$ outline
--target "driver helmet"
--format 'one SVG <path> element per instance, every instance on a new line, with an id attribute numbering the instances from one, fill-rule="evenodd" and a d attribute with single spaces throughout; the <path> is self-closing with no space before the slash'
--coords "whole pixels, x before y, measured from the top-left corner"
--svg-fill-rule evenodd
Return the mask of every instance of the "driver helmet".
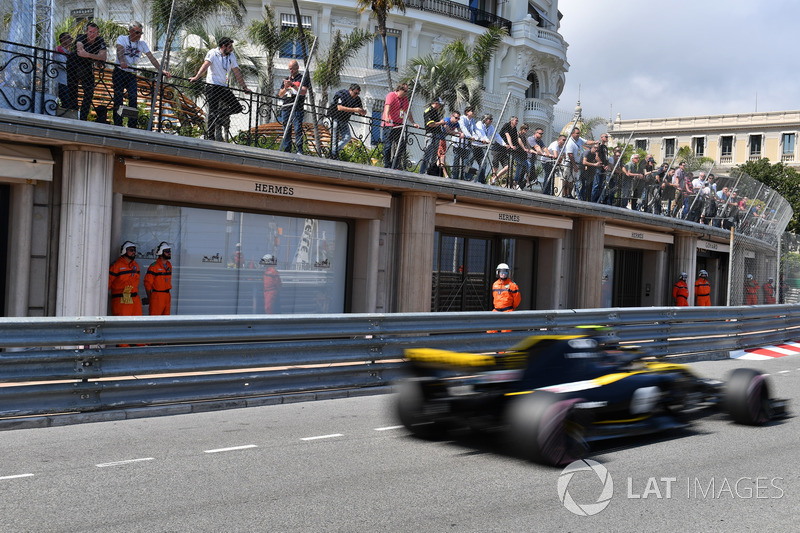
<path id="1" fill-rule="evenodd" d="M 686 272 L 682 272 L 680 276 L 680 279 L 685 280 L 689 279 L 688 278 L 688 274 Z"/>
<path id="2" fill-rule="evenodd" d="M 751 274 L 747 274 L 747 277 L 746 275 L 747 280 L 751 280 L 753 279 L 753 275 Z"/>
<path id="3" fill-rule="evenodd" d="M 496 268 L 496 274 L 498 278 L 507 279 L 510 273 L 510 267 L 505 263 L 499 263 Z"/>
<path id="4" fill-rule="evenodd" d="M 136 248 L 137 248 L 137 244 L 131 241 L 125 241 L 122 245 L 120 249 L 120 255 L 125 255 L 127 248 L 131 247 Z"/>
<path id="5" fill-rule="evenodd" d="M 768 278 L 768 283 L 773 283 L 774 281 L 775 280 L 771 277 Z"/>
<path id="6" fill-rule="evenodd" d="M 264 254 L 260 260 L 260 264 L 267 265 L 274 264 L 274 256 L 271 254 Z"/>
<path id="7" fill-rule="evenodd" d="M 702 277 L 708 277 L 708 272 L 706 270 L 702 269 L 701 271 L 700 269 L 699 276 Z"/>

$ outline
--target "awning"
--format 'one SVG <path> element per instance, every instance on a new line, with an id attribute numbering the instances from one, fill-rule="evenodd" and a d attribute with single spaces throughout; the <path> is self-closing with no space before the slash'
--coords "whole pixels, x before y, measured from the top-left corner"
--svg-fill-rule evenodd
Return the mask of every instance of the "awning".
<path id="1" fill-rule="evenodd" d="M 19 180 L 31 180 L 52 181 L 54 163 L 51 152 L 48 148 L 15 144 L 6 144 L 0 143 L 0 181 Z"/>
<path id="2" fill-rule="evenodd" d="M 297 27 L 297 18 L 295 14 L 291 14 L 283 13 L 281 16 L 281 26 Z M 303 14 L 302 19 L 303 27 L 311 29 L 312 24 L 312 20 L 310 16 L 304 15 Z"/>

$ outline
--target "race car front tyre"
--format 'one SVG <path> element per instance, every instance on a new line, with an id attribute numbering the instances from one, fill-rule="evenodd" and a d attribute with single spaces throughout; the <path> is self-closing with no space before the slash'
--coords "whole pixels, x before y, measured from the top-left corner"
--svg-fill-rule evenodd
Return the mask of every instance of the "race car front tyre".
<path id="1" fill-rule="evenodd" d="M 740 368 L 732 372 L 725 386 L 724 399 L 726 410 L 736 423 L 751 425 L 764 425 L 771 417 L 771 412 L 769 393 L 769 387 L 766 376 L 752 369 Z"/>
<path id="2" fill-rule="evenodd" d="M 446 430 L 445 425 L 434 416 L 426 411 L 426 402 L 421 382 L 412 378 L 399 383 L 397 387 L 396 402 L 397 415 L 401 423 L 415 436 L 423 439 L 434 440 L 444 437 Z"/>
<path id="3" fill-rule="evenodd" d="M 542 464 L 557 466 L 566 465 L 584 456 L 587 451 L 583 425 L 578 419 L 575 407 L 583 399 L 564 399 L 557 394 L 544 391 L 538 391 L 531 394 L 519 397 L 510 404 L 508 412 L 509 442 L 512 451 L 519 457 Z"/>

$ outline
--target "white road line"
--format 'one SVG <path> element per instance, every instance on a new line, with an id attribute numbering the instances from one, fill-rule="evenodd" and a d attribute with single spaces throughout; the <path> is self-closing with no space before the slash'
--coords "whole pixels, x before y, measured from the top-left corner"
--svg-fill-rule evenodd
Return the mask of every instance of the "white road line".
<path id="1" fill-rule="evenodd" d="M 784 370 L 782 371 L 777 372 L 781 374 L 787 373 L 790 373 L 790 371 L 788 370 Z"/>
<path id="2" fill-rule="evenodd" d="M 397 425 L 395 426 L 390 426 L 386 427 L 374 428 L 375 431 L 384 431 L 398 429 L 405 427 L 401 425 Z"/>
<path id="3" fill-rule="evenodd" d="M 240 450 L 252 448 L 256 448 L 258 446 L 252 443 L 251 445 L 247 445 L 232 447 L 216 449 L 209 450 L 205 450 L 204 453 L 216 453 L 223 452 Z"/>
<path id="4" fill-rule="evenodd" d="M 34 476 L 34 474 L 32 473 L 28 473 L 24 474 L 14 475 L 0 477 L 0 480 L 6 480 L 19 478 L 30 477 Z"/>
<path id="5" fill-rule="evenodd" d="M 126 460 L 119 461 L 99 464 L 95 466 L 101 468 L 106 467 L 118 466 L 132 463 L 148 461 L 155 460 L 151 457 L 146 458 L 142 458 Z"/>
<path id="6" fill-rule="evenodd" d="M 317 436 L 301 438 L 300 440 L 307 441 L 323 439 L 339 437 L 345 436 L 342 434 L 336 433 L 338 434 L 333 434 Z"/>

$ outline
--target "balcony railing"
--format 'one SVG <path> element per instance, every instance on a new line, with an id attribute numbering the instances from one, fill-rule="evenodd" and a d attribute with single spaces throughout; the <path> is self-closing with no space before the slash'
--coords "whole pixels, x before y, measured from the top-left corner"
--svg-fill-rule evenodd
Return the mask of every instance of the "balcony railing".
<path id="1" fill-rule="evenodd" d="M 731 165 L 733 162 L 733 158 L 732 154 L 724 154 L 720 156 L 720 164 L 725 165 Z"/>
<path id="2" fill-rule="evenodd" d="M 794 162 L 795 158 L 793 153 L 783 153 L 781 157 L 781 162 Z"/>
<path id="3" fill-rule="evenodd" d="M 511 21 L 498 16 L 486 11 L 470 7 L 470 6 L 446 0 L 406 0 L 404 6 L 422 11 L 431 12 L 466 21 L 484 27 L 488 27 L 492 25 L 503 27 L 510 33 L 512 25 Z"/>

